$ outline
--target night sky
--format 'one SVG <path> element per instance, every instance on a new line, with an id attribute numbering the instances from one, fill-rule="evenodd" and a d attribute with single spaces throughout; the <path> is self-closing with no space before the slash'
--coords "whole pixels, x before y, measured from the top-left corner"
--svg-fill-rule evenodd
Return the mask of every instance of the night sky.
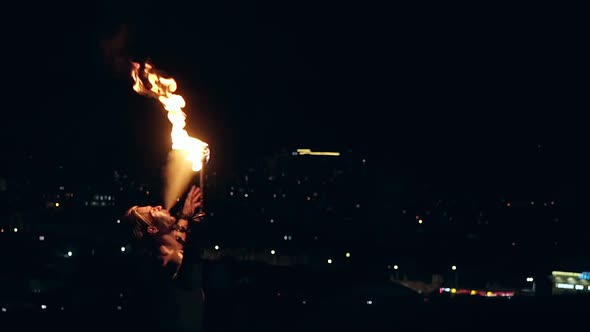
<path id="1" fill-rule="evenodd" d="M 7 157 L 17 161 L 3 166 L 18 170 L 19 160 L 33 154 L 42 167 L 61 162 L 78 163 L 81 172 L 91 173 L 102 169 L 123 168 L 139 173 L 151 167 L 159 167 L 169 148 L 168 136 L 170 126 L 158 102 L 133 93 L 128 62 L 150 59 L 156 67 L 178 80 L 179 93 L 185 97 L 189 134 L 210 143 L 216 165 L 230 167 L 259 154 L 300 147 L 334 150 L 362 149 L 378 160 L 387 161 L 432 181 L 448 181 L 450 172 L 470 184 L 475 179 L 492 183 L 519 178 L 526 185 L 546 181 L 576 184 L 585 178 L 586 123 L 588 75 L 587 39 L 574 9 L 540 8 L 391 7 L 355 4 L 322 4 L 301 2 L 286 4 L 218 1 L 184 3 L 136 1 L 123 5 L 104 2 L 84 6 L 46 4 L 32 12 L 23 4 L 6 14 L 18 23 L 2 22 L 5 33 L 2 55 L 5 66 L 2 143 Z"/>

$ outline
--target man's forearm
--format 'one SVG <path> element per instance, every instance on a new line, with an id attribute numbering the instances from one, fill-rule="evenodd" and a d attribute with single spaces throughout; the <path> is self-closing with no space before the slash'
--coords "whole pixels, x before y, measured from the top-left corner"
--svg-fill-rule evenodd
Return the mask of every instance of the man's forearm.
<path id="1" fill-rule="evenodd" d="M 187 239 L 187 234 L 189 230 L 190 224 L 188 220 L 182 217 L 178 219 L 176 224 L 178 227 L 176 231 L 176 236 L 180 237 L 185 243 Z"/>

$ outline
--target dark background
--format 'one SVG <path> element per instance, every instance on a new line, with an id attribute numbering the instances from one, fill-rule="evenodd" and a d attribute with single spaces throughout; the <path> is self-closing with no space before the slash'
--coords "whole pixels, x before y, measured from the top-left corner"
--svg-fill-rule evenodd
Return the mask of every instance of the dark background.
<path id="1" fill-rule="evenodd" d="M 62 257 L 73 238 L 80 241 L 74 251 L 89 254 L 92 243 L 59 232 L 74 230 L 109 237 L 124 206 L 144 193 L 143 183 L 159 177 L 170 147 L 170 125 L 159 102 L 133 92 L 129 62 L 151 60 L 155 67 L 177 80 L 179 93 L 186 99 L 188 133 L 210 144 L 212 155 L 209 167 L 217 173 L 207 203 L 220 220 L 207 245 L 222 241 L 242 243 L 242 235 L 259 246 L 274 246 L 282 237 L 268 222 L 271 212 L 260 213 L 259 206 L 270 207 L 278 181 L 270 183 L 261 170 L 246 184 L 242 173 L 265 156 L 301 148 L 329 151 L 355 151 L 333 167 L 350 171 L 332 186 L 338 212 L 333 225 L 312 225 L 335 235 L 322 247 L 350 245 L 337 237 L 344 234 L 354 239 L 354 269 L 382 279 L 391 274 L 383 266 L 407 258 L 424 277 L 439 271 L 452 283 L 451 263 L 460 265 L 461 281 L 469 279 L 467 265 L 484 280 L 500 280 L 508 274 L 519 282 L 532 271 L 542 280 L 551 269 L 578 270 L 587 268 L 586 244 L 590 230 L 586 221 L 588 196 L 587 125 L 588 56 L 585 18 L 581 8 L 533 5 L 476 6 L 440 4 L 320 3 L 225 2 L 104 1 L 80 4 L 19 2 L 2 12 L 2 65 L 1 177 L 9 183 L 3 191 L 6 226 L 19 219 L 35 225 L 60 224 L 46 242 L 38 242 L 36 234 L 9 233 L 13 242 L 4 242 L 7 253 L 27 236 L 41 257 L 45 243 L 61 254 L 51 256 L 79 276 L 78 265 L 87 267 L 95 262 L 82 255 L 79 261 Z M 547 298 L 532 305 L 524 299 L 516 305 L 476 306 L 457 301 L 451 309 L 444 300 L 426 309 L 437 321 L 477 312 L 470 324 L 499 311 L 495 325 L 510 313 L 527 324 L 531 312 L 540 317 L 559 309 L 562 315 L 585 305 Z M 130 184 L 116 205 L 91 214 L 86 207 L 55 209 L 48 207 L 64 178 L 78 185 L 75 202 L 90 201 L 95 192 L 109 192 L 114 168 L 138 182 Z M 265 322 L 264 310 L 272 306 L 276 324 L 293 312 L 291 306 L 277 306 L 274 285 L 262 280 L 254 287 L 234 288 L 236 312 L 256 302 L 259 322 Z M 75 286 L 56 297 L 91 302 L 95 295 L 104 299 L 93 304 L 111 315 L 118 295 L 116 274 L 104 268 L 106 292 L 72 276 Z M 283 205 L 272 205 L 286 221 L 289 217 L 298 231 L 311 232 L 307 225 L 297 224 L 297 213 L 323 219 L 320 209 L 308 211 L 295 195 Z M 120 238 L 102 239 L 96 241 L 108 249 L 91 272 L 122 260 Z M 368 209 L 372 214 L 357 213 L 344 224 L 339 224 L 360 196 L 373 208 L 395 201 L 395 208 Z M 273 279 L 279 289 L 295 285 L 307 295 L 310 291 L 287 271 Z M 14 268 L 14 280 L 23 281 L 35 273 L 42 262 L 27 269 Z M 257 201 L 236 196 L 251 187 L 268 194 Z M 457 222 L 450 221 L 433 206 L 440 198 Z M 530 209 L 530 202 L 545 203 L 556 200 L 556 209 Z M 408 321 L 420 320 L 421 313 L 408 306 Z M 243 273 L 268 277 L 265 266 Z M 94 295 L 73 297 L 69 293 L 90 288 Z M 223 319 L 222 296 L 212 320 Z M 416 224 L 415 213 L 427 220 L 424 228 Z M 15 267 L 24 266 L 18 255 L 10 255 Z M 78 223 L 83 212 L 90 223 Z M 505 210 L 507 201 L 519 208 Z M 368 168 L 357 162 L 366 156 Z M 307 163 L 298 159 L 290 168 Z M 288 179 L 293 190 L 296 176 Z M 308 163 L 309 171 L 320 164 Z"/>
<path id="2" fill-rule="evenodd" d="M 536 172 L 545 177 L 565 177 L 574 182 L 582 175 L 586 135 L 584 113 L 587 67 L 583 28 L 574 8 L 557 8 L 537 6 L 477 7 L 439 5 L 415 6 L 364 4 L 322 4 L 303 2 L 292 4 L 217 2 L 125 2 L 98 2 L 75 6 L 63 4 L 19 5 L 6 13 L 4 47 L 4 115 L 2 136 L 7 158 L 31 151 L 42 153 L 41 162 L 64 158 L 78 162 L 82 172 L 123 162 L 141 173 L 147 165 L 160 163 L 167 153 L 169 125 L 158 102 L 133 93 L 127 61 L 151 59 L 155 66 L 177 80 L 180 94 L 186 98 L 189 134 L 210 143 L 217 165 L 229 165 L 264 152 L 288 146 L 312 146 L 319 149 L 358 147 L 372 151 L 374 155 L 413 170 L 423 169 L 436 174 L 449 171 L 479 179 L 530 176 Z"/>

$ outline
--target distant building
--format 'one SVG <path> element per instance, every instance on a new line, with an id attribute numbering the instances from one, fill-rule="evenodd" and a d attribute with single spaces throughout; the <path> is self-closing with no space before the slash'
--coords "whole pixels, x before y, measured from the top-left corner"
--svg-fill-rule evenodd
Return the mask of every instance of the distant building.
<path id="1" fill-rule="evenodd" d="M 552 271 L 552 279 L 553 283 L 552 292 L 553 295 L 562 295 L 577 294 L 590 295 L 590 272 L 578 272 L 556 271 Z"/>
<path id="2" fill-rule="evenodd" d="M 392 281 L 412 289 L 422 294 L 431 294 L 439 291 L 442 287 L 444 283 L 444 280 L 442 276 L 437 274 L 433 274 L 432 278 L 430 283 L 420 280 L 394 280 Z"/>

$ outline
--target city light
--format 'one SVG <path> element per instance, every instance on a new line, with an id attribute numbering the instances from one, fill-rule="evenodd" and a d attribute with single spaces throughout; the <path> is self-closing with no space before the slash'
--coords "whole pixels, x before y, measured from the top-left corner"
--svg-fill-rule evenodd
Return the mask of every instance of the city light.
<path id="1" fill-rule="evenodd" d="M 556 285 L 557 288 L 566 289 L 574 289 L 574 285 L 572 284 L 559 283 L 557 284 Z"/>
<path id="2" fill-rule="evenodd" d="M 449 293 L 457 295 L 469 295 L 473 296 L 476 295 L 484 297 L 511 297 L 515 296 L 516 292 L 511 290 L 507 291 L 480 290 L 467 289 L 453 288 L 439 288 L 439 293 Z"/>
<path id="3" fill-rule="evenodd" d="M 296 153 L 300 155 L 313 155 L 332 156 L 340 156 L 340 153 L 338 152 L 319 152 L 313 151 L 310 149 L 297 149 L 297 151 Z"/>
<path id="4" fill-rule="evenodd" d="M 453 271 L 457 270 L 457 268 L 454 264 L 451 268 Z"/>

